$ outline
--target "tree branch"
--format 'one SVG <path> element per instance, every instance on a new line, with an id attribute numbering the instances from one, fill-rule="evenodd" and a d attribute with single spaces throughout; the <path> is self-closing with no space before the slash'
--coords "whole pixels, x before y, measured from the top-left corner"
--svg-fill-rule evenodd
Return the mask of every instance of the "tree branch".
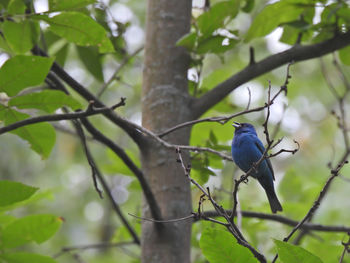
<path id="1" fill-rule="evenodd" d="M 96 106 L 101 107 L 106 107 L 98 98 L 82 85 L 73 78 L 60 66 L 55 62 L 54 62 L 51 68 L 51 70 L 81 96 L 88 101 L 94 101 Z M 142 140 L 143 138 L 138 131 L 134 129 L 130 122 L 119 116 L 114 112 L 110 110 L 102 114 L 107 118 L 125 131 L 139 146 L 142 145 Z M 37 46 L 32 49 L 33 54 L 47 57 L 46 53 Z"/>
<path id="2" fill-rule="evenodd" d="M 129 223 L 123 214 L 119 206 L 115 201 L 113 197 L 110 189 L 107 183 L 102 174 L 98 168 L 94 159 L 86 142 L 84 133 L 82 128 L 80 122 L 76 121 L 73 123 L 76 129 L 81 141 L 84 148 L 85 153 L 92 170 L 93 176 L 92 174 L 95 188 L 101 197 L 102 197 L 102 193 L 101 192 L 98 188 L 97 186 L 97 182 L 96 178 L 99 180 L 103 188 L 106 193 L 108 198 L 111 203 L 114 210 L 119 217 L 122 222 L 134 240 L 134 243 L 140 245 L 140 240 L 135 231 Z"/>
<path id="3" fill-rule="evenodd" d="M 319 194 L 318 198 L 317 198 L 312 206 L 304 217 L 292 230 L 283 240 L 284 242 L 288 242 L 289 240 L 297 230 L 301 228 L 301 226 L 305 224 L 314 214 L 320 205 L 328 190 L 333 180 L 338 176 L 341 169 L 344 165 L 348 163 L 349 162 L 345 159 L 349 156 L 350 152 L 349 149 L 344 155 L 342 161 L 338 164 L 336 168 L 331 170 L 331 174 L 324 186 Z M 277 253 L 272 262 L 273 263 L 277 260 L 278 256 L 278 254 Z"/>
<path id="4" fill-rule="evenodd" d="M 98 90 L 97 97 L 99 98 L 102 96 L 105 91 L 113 81 L 117 79 L 118 75 L 123 68 L 127 65 L 129 61 L 144 49 L 144 47 L 142 46 L 136 50 L 131 54 L 125 57 L 121 63 L 112 75 L 107 82 L 103 84 L 99 91 Z"/>
<path id="5" fill-rule="evenodd" d="M 206 196 L 209 199 L 213 206 L 220 216 L 224 217 L 227 222 L 227 224 L 219 221 L 215 222 L 217 223 L 225 226 L 229 232 L 233 235 L 239 244 L 249 249 L 254 256 L 259 262 L 263 263 L 267 263 L 265 256 L 253 247 L 244 237 L 233 221 L 231 221 L 228 213 L 224 210 L 222 206 L 218 205 L 211 195 L 208 187 L 206 191 L 198 182 L 196 182 L 190 175 L 190 166 L 186 166 L 183 160 L 180 149 L 177 147 L 176 151 L 178 155 L 178 161 L 181 165 L 184 171 L 185 176 L 189 179 L 191 183 L 195 185 L 203 194 L 202 196 Z M 199 217 L 201 214 L 199 210 L 198 215 Z M 210 218 L 204 218 L 206 221 Z M 200 204 L 198 209 L 200 210 Z M 210 221 L 214 222 L 215 221 L 211 220 Z"/>
<path id="6" fill-rule="evenodd" d="M 158 204 L 148 183 L 144 176 L 143 172 L 141 171 L 129 157 L 122 148 L 121 148 L 111 140 L 94 127 L 86 118 L 82 118 L 81 121 L 85 128 L 90 132 L 94 139 L 95 139 L 110 148 L 114 153 L 120 157 L 130 170 L 134 173 L 138 180 L 142 188 L 145 197 L 148 203 L 153 217 L 157 220 L 162 220 L 162 216 Z"/>
<path id="7" fill-rule="evenodd" d="M 52 256 L 53 258 L 57 258 L 61 256 L 66 253 L 77 250 L 97 249 L 112 248 L 125 246 L 134 245 L 137 243 L 130 241 L 128 242 L 108 243 L 100 243 L 84 245 L 80 245 L 63 247 L 60 252 L 59 252 Z"/>
<path id="8" fill-rule="evenodd" d="M 252 79 L 279 67 L 285 64 L 293 61 L 296 62 L 314 58 L 322 56 L 342 48 L 350 44 L 350 31 L 344 34 L 340 34 L 329 40 L 316 44 L 303 46 L 301 45 L 296 45 L 287 50 L 268 57 L 258 62 L 249 65 L 244 69 L 218 85 L 199 98 L 194 100 L 193 107 L 193 119 L 197 118 L 224 98 L 232 91 L 244 83 Z"/>
<path id="9" fill-rule="evenodd" d="M 255 218 L 273 221 L 294 227 L 294 226 L 298 225 L 299 221 L 293 220 L 287 217 L 275 214 L 268 214 L 250 211 L 241 211 L 243 217 L 250 218 Z M 306 223 L 302 225 L 301 224 L 300 229 L 327 232 L 349 232 L 350 228 L 350 226 L 335 226 L 318 224 L 310 223 Z M 202 214 L 208 217 L 217 217 L 221 216 L 218 212 L 213 210 L 214 211 L 206 211 Z M 200 220 L 200 218 L 198 218 L 194 217 L 194 222 L 196 222 Z M 226 209 L 227 213 L 231 213 L 231 210 L 227 210 Z"/>
<path id="10" fill-rule="evenodd" d="M 87 160 L 91 168 L 92 173 L 92 177 L 94 185 L 96 191 L 99 195 L 102 200 L 103 198 L 102 191 L 99 189 L 97 181 L 98 174 L 99 172 L 94 160 L 89 149 L 87 144 L 85 135 L 84 131 L 81 126 L 81 123 L 77 120 L 73 120 L 72 122 L 76 130 L 77 134 L 79 137 L 83 147 Z"/>
<path id="11" fill-rule="evenodd" d="M 7 132 L 14 130 L 27 125 L 43 122 L 53 121 L 70 120 L 78 119 L 84 117 L 90 116 L 98 114 L 103 114 L 108 112 L 112 112 L 115 108 L 125 105 L 125 98 L 121 98 L 121 101 L 117 104 L 111 107 L 108 107 L 104 106 L 100 108 L 95 108 L 92 106 L 96 103 L 94 101 L 90 102 L 89 106 L 88 107 L 85 111 L 80 111 L 72 113 L 56 114 L 44 115 L 33 117 L 16 122 L 6 126 L 0 128 L 0 135 Z"/>

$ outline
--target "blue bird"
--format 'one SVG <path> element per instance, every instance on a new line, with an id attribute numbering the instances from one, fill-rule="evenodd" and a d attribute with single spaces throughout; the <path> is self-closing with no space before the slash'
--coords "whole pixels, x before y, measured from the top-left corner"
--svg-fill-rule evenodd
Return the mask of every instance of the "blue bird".
<path id="1" fill-rule="evenodd" d="M 232 146 L 231 150 L 233 159 L 236 164 L 239 168 L 247 173 L 254 163 L 258 162 L 264 153 L 265 149 L 262 143 L 259 139 L 256 132 L 254 126 L 248 123 L 242 123 L 234 122 L 233 125 L 235 129 L 234 137 L 232 141 Z M 278 211 L 282 211 L 282 207 L 276 195 L 274 188 L 274 174 L 271 163 L 269 159 L 264 159 L 266 160 L 262 161 L 255 171 L 252 171 L 251 176 L 258 180 L 261 185 L 264 189 L 266 193 L 272 212 L 275 213 Z"/>

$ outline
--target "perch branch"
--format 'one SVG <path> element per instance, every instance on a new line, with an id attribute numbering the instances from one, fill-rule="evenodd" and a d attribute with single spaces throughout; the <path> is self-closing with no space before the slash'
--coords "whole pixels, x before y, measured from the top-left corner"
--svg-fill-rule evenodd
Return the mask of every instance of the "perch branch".
<path id="1" fill-rule="evenodd" d="M 343 34 L 338 34 L 333 38 L 320 43 L 309 45 L 296 45 L 287 50 L 270 56 L 258 62 L 249 65 L 242 70 L 221 83 L 197 99 L 194 99 L 193 106 L 193 118 L 197 118 L 224 98 L 232 91 L 241 85 L 261 75 L 292 61 L 297 62 L 322 56 L 344 47 L 350 44 L 350 31 Z"/>

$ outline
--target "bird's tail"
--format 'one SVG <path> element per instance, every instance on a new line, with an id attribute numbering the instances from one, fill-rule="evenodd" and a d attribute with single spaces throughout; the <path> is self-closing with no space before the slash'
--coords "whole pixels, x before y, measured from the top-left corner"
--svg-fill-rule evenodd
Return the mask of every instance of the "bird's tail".
<path id="1" fill-rule="evenodd" d="M 271 209 L 272 212 L 275 213 L 278 211 L 282 211 L 283 210 L 281 205 L 279 201 L 275 192 L 273 191 L 271 191 L 267 192 L 266 190 L 266 192 Z"/>

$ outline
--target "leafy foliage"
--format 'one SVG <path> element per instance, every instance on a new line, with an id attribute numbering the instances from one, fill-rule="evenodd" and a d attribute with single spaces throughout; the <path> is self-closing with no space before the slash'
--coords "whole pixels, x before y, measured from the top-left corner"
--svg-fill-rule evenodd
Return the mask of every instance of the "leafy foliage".
<path id="1" fill-rule="evenodd" d="M 28 87 L 38 85 L 42 83 L 48 73 L 53 62 L 53 58 L 49 58 L 34 56 L 28 56 L 18 55 L 6 61 L 0 69 L 0 91 L 5 93 L 10 96 L 18 95 L 18 92 Z"/>
<path id="2" fill-rule="evenodd" d="M 71 96 L 67 95 L 61 91 L 53 90 L 46 90 L 36 93 L 31 93 L 24 95 L 11 98 L 8 103 L 8 106 L 15 107 L 18 109 L 38 109 L 44 111 L 48 113 L 52 113 L 56 110 L 65 106 L 72 108 L 70 109 L 76 110 L 81 108 L 81 104 Z"/>
<path id="3" fill-rule="evenodd" d="M 301 247 L 290 244 L 278 240 L 274 240 L 277 247 L 280 258 L 283 263 L 292 263 L 296 262 L 315 263 L 322 263 L 322 261 L 315 255 L 306 250 Z"/>
<path id="4" fill-rule="evenodd" d="M 87 46 L 98 46 L 101 53 L 112 52 L 114 49 L 112 44 L 108 38 L 105 31 L 103 27 L 90 17 L 78 12 L 65 12 L 58 15 L 51 17 L 43 15 L 34 17 L 34 18 L 42 20 L 46 22 L 50 25 L 49 29 L 56 34 L 67 39 L 69 41 L 74 43 L 78 45 Z"/>
<path id="5" fill-rule="evenodd" d="M 12 50 L 19 54 L 25 53 L 31 49 L 38 40 L 40 31 L 39 24 L 35 21 L 25 20 L 19 22 L 5 21 L 3 25 L 3 30 L 4 36 Z"/>
<path id="6" fill-rule="evenodd" d="M 39 154 L 44 158 L 48 157 L 55 143 L 56 134 L 54 128 L 48 123 L 38 123 L 19 128 L 10 132 L 17 135 L 30 143 L 32 149 Z M 30 117 L 30 115 L 17 111 L 11 108 L 0 105 L 0 120 L 3 120 L 5 125 L 9 125 L 19 121 L 24 120 Z"/>
<path id="7" fill-rule="evenodd" d="M 206 258 L 212 263 L 220 263 L 224 262 L 231 263 L 238 263 L 243 262 L 252 263 L 258 262 L 252 255 L 247 248 L 240 246 L 232 235 L 226 231 L 220 230 L 216 228 L 206 228 L 202 233 L 200 241 L 200 246 Z"/>
<path id="8" fill-rule="evenodd" d="M 25 200 L 32 196 L 32 195 L 39 189 L 34 187 L 28 186 L 18 182 L 2 180 L 1 182 L 0 180 L 0 206 L 5 206 L 18 202 Z"/>
<path id="9" fill-rule="evenodd" d="M 62 219 L 56 216 L 47 214 L 25 216 L 18 219 L 0 212 L 0 258 L 2 262 L 13 263 L 35 262 L 42 263 L 55 263 L 56 261 L 50 257 L 38 254 L 23 252 L 12 252 L 12 250 L 30 242 L 35 242 L 39 244 L 44 242 L 51 238 L 57 231 L 62 223 Z M 39 189 L 34 187 L 28 186 L 18 182 L 1 180 L 0 184 L 1 206 L 11 208 L 9 205 L 17 203 L 28 199 Z"/>
<path id="10" fill-rule="evenodd" d="M 39 244 L 45 242 L 55 234 L 59 228 L 62 222 L 61 218 L 51 215 L 42 215 L 30 215 L 16 220 L 7 225 L 2 231 L 2 235 L 1 239 L 2 241 L 1 246 L 4 248 L 12 248 L 20 246 L 34 241 Z"/>

